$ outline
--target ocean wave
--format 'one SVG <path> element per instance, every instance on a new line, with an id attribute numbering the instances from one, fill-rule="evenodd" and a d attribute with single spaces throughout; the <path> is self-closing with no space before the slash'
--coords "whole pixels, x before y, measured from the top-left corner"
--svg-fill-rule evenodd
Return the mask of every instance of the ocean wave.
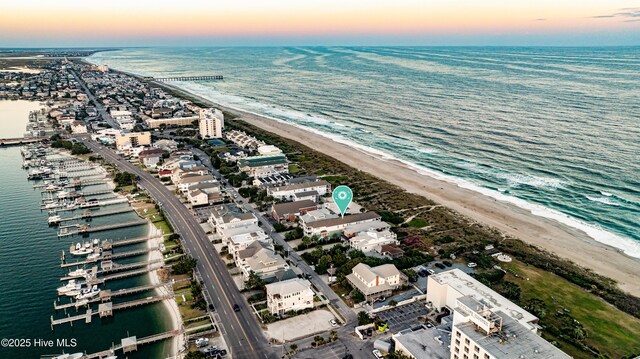
<path id="1" fill-rule="evenodd" d="M 613 196 L 613 194 L 608 192 L 603 191 L 599 191 L 601 195 L 602 194 L 604 196 L 609 197 Z"/>
<path id="2" fill-rule="evenodd" d="M 615 201 L 615 200 L 610 197 L 612 196 L 599 197 L 595 197 L 587 195 L 585 197 L 591 201 L 596 202 L 602 203 L 608 205 L 616 206 L 620 206 L 620 204 Z"/>
<path id="3" fill-rule="evenodd" d="M 415 151 L 425 154 L 435 154 L 439 152 L 439 150 L 430 148 L 420 148 Z"/>

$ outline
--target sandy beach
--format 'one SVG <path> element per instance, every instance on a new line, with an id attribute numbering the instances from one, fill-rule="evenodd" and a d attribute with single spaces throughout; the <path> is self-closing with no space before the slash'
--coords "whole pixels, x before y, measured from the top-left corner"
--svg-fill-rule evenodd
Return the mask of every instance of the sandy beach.
<path id="1" fill-rule="evenodd" d="M 170 316 L 173 329 L 178 329 L 182 327 L 182 320 L 177 303 L 174 299 L 169 299 L 162 302 L 165 306 L 167 312 Z M 153 238 L 147 242 L 149 248 L 156 247 L 162 244 L 162 232 L 150 223 L 149 224 L 149 236 Z M 179 350 L 184 346 L 183 335 L 173 336 L 172 342 L 171 355 L 177 355 Z M 150 274 L 150 280 L 152 284 L 156 284 L 160 282 L 157 271 L 152 271 Z M 149 260 L 162 259 L 162 253 L 158 251 L 152 251 L 149 255 Z M 156 290 L 158 295 L 171 294 L 164 288 L 157 288 Z"/>
<path id="2" fill-rule="evenodd" d="M 471 190 L 419 173 L 402 162 L 379 158 L 365 152 L 295 126 L 252 113 L 219 105 L 207 99 L 174 86 L 162 84 L 170 88 L 234 114 L 240 119 L 267 131 L 303 144 L 315 150 L 337 159 L 350 166 L 376 176 L 384 180 L 450 208 L 475 221 L 495 228 L 507 235 L 518 238 L 527 243 L 534 245 L 616 281 L 621 289 L 640 298 L 640 259 L 631 257 L 623 253 L 618 249 L 596 241 L 584 232 L 551 219 L 537 216 L 526 210 L 509 203 L 500 201 Z"/>

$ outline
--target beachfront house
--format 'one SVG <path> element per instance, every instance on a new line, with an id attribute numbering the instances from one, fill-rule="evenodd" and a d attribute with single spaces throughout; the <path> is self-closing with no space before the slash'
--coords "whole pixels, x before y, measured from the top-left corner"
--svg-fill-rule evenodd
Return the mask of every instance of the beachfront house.
<path id="1" fill-rule="evenodd" d="M 289 184 L 284 186 L 273 187 L 267 188 L 268 195 L 278 200 L 290 201 L 295 200 L 311 199 L 317 201 L 321 197 L 331 192 L 331 185 L 326 180 L 312 180 L 306 182 Z"/>
<path id="2" fill-rule="evenodd" d="M 279 223 L 282 222 L 293 222 L 299 216 L 306 214 L 307 212 L 316 210 L 318 206 L 314 201 L 308 200 L 304 200 L 300 201 L 279 203 L 273 203 L 271 210 L 271 215 L 274 220 Z"/>

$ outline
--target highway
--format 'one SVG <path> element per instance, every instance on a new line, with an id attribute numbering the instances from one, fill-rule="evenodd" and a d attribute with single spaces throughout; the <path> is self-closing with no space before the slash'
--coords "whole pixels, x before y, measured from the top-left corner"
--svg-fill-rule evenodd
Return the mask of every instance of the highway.
<path id="1" fill-rule="evenodd" d="M 138 182 L 160 206 L 176 233 L 180 234 L 185 251 L 197 260 L 197 269 L 200 275 L 205 293 L 209 300 L 213 304 L 220 319 L 220 330 L 224 337 L 233 357 L 242 359 L 261 358 L 269 359 L 278 357 L 267 341 L 261 329 L 260 324 L 234 283 L 225 265 L 208 239 L 197 218 L 184 205 L 178 198 L 155 178 L 138 167 L 122 159 L 111 149 L 104 147 L 84 137 L 83 141 L 92 151 L 101 156 L 108 162 L 113 163 L 120 170 L 136 174 L 139 178 Z M 240 312 L 234 312 L 233 304 L 238 304 L 241 308 Z"/>

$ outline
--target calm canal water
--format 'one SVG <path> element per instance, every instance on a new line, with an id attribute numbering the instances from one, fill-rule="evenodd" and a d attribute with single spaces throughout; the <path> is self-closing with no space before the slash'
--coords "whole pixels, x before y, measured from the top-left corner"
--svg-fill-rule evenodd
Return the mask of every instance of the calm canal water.
<path id="1" fill-rule="evenodd" d="M 59 279 L 69 271 L 59 268 L 61 250 L 68 251 L 70 244 L 84 239 L 79 237 L 57 239 L 57 228 L 47 226 L 47 212 L 39 209 L 41 192 L 32 188 L 33 182 L 27 181 L 27 170 L 21 169 L 22 159 L 19 147 L 0 148 L 3 168 L 0 172 L 0 279 L 0 338 L 55 339 L 60 338 L 76 339 L 76 348 L 38 348 L 33 346 L 26 348 L 0 348 L 0 358 L 37 358 L 41 355 L 61 353 L 63 349 L 68 353 L 83 351 L 90 353 L 107 349 L 114 343 L 118 345 L 121 339 L 133 334 L 139 338 L 172 329 L 163 304 L 159 303 L 116 312 L 114 317 L 104 320 L 94 316 L 91 324 L 86 324 L 82 321 L 75 322 L 72 328 L 69 324 L 57 326 L 53 332 L 50 326 L 50 315 L 60 318 L 65 316 L 64 312 L 56 313 L 52 305 L 57 298 L 56 288 L 62 285 Z M 128 228 L 95 233 L 86 239 L 119 239 L 147 235 L 147 225 Z M 131 353 L 128 358 L 161 358 L 167 356 L 170 349 L 170 340 L 156 344 L 140 347 L 137 353 Z M 149 283 L 148 274 L 106 283 L 102 288 L 114 290 L 142 285 Z M 93 219 L 91 226 L 128 221 L 138 218 L 133 211 L 121 214 Z M 114 303 L 150 296 L 154 292 L 145 292 L 135 296 L 118 298 Z M 115 261 L 119 263 L 144 261 L 147 256 L 139 256 Z M 100 210 L 123 208 L 128 204 L 118 204 Z M 139 244 L 119 250 L 131 250 L 147 245 Z M 88 186 L 86 190 L 97 190 L 105 186 Z M 68 313 L 75 315 L 75 309 L 69 309 Z M 0 118 L 3 123 L 11 119 Z M 0 131 L 0 137 L 8 137 Z M 26 113 L 24 119 L 26 125 Z"/>

